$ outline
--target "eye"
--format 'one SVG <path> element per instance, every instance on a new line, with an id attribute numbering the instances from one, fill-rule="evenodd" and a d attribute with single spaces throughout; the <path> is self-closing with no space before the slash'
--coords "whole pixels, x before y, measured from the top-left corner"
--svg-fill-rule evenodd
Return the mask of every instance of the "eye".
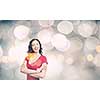
<path id="1" fill-rule="evenodd" d="M 40 45 L 38 43 L 35 45 Z"/>
<path id="2" fill-rule="evenodd" d="M 34 46 L 34 44 L 31 45 Z"/>

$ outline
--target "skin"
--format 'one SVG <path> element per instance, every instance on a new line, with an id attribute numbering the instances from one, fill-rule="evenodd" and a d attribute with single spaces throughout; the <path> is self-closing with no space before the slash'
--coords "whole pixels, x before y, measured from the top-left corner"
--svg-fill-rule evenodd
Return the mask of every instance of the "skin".
<path id="1" fill-rule="evenodd" d="M 42 64 L 41 68 L 39 68 L 36 70 L 32 70 L 27 68 L 26 66 L 26 62 L 25 59 L 20 69 L 21 72 L 27 74 L 31 74 L 29 75 L 37 78 L 44 78 L 46 74 L 47 66 L 47 64 L 45 63 Z M 32 42 L 32 48 L 35 53 L 37 59 L 36 60 L 41 56 L 39 53 L 40 46 L 37 40 L 36 40 Z"/>

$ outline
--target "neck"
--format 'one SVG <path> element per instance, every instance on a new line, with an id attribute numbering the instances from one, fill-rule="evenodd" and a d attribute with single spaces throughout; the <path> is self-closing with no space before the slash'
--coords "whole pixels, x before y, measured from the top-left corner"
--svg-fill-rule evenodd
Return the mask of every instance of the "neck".
<path id="1" fill-rule="evenodd" d="M 36 55 L 40 55 L 40 53 L 36 52 L 37 53 L 33 53 Z"/>

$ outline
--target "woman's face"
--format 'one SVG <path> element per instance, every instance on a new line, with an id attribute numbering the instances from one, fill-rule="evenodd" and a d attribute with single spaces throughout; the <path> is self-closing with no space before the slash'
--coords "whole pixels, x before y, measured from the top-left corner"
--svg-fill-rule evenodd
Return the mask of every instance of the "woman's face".
<path id="1" fill-rule="evenodd" d="M 35 53 L 38 53 L 40 49 L 40 45 L 38 41 L 36 40 L 35 39 L 32 43 L 32 48 Z"/>

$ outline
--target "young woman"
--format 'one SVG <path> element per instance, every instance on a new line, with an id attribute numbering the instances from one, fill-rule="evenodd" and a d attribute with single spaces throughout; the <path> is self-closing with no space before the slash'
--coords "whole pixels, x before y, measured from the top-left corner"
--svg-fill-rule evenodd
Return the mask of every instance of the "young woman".
<path id="1" fill-rule="evenodd" d="M 46 74 L 47 67 L 48 61 L 47 63 L 47 58 L 43 55 L 42 54 L 42 47 L 40 41 L 37 39 L 32 39 L 29 43 L 28 50 L 28 54 L 26 58 L 25 56 L 25 59 L 20 69 L 21 72 L 27 74 L 27 80 L 39 80 L 40 78 L 44 78 Z"/>

